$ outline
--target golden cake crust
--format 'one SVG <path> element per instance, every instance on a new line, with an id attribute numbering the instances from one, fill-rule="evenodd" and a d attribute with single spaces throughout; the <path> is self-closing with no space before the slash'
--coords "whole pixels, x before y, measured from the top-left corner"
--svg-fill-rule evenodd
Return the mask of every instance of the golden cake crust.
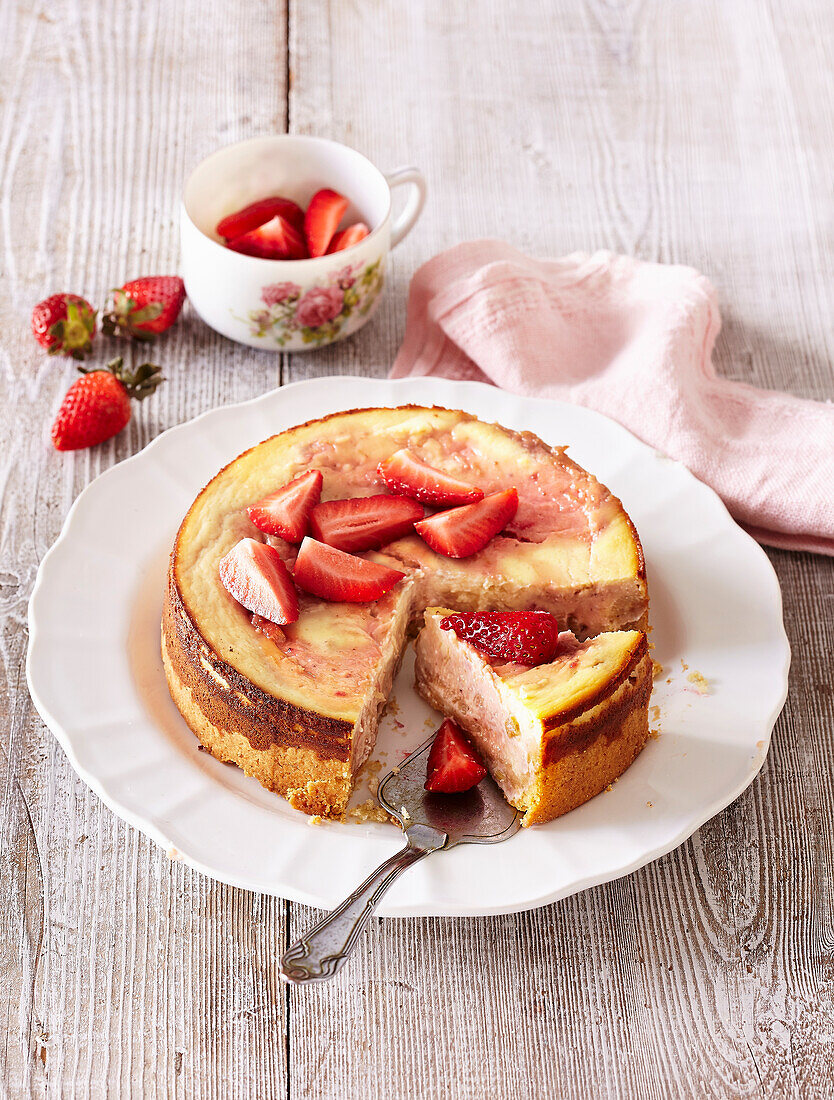
<path id="1" fill-rule="evenodd" d="M 315 684 L 310 692 L 308 705 L 265 691 L 221 656 L 200 630 L 199 619 L 189 608 L 178 571 L 184 533 L 204 493 L 233 467 L 270 440 L 250 448 L 224 467 L 197 497 L 183 520 L 171 555 L 162 622 L 162 653 L 171 694 L 187 723 L 206 749 L 219 759 L 234 762 L 269 789 L 285 796 L 294 807 L 308 813 L 334 817 L 343 814 L 351 788 L 351 741 L 356 722 L 315 708 Z M 612 498 L 618 507 L 628 574 L 645 595 L 645 569 L 641 544 L 634 527 L 616 498 Z M 434 412 L 478 422 L 476 418 L 460 411 L 409 405 L 396 410 L 355 409 L 306 422 L 279 435 L 287 436 L 352 415 L 409 411 L 417 414 Z M 501 428 L 501 432 L 533 452 L 549 455 L 555 453 L 533 434 Z M 425 602 L 412 595 L 412 612 L 424 610 Z"/>

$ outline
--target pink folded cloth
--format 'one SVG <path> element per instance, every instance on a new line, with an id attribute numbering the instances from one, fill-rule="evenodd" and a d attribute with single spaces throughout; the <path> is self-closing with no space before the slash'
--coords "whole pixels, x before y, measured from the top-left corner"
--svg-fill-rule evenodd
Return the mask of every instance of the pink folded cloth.
<path id="1" fill-rule="evenodd" d="M 758 541 L 774 546 L 834 555 L 834 406 L 721 379 L 715 373 L 711 354 L 721 325 L 715 290 L 707 279 L 692 268 L 648 263 L 607 252 L 573 254 L 555 261 L 536 261 L 499 241 L 479 241 L 456 246 L 430 260 L 415 273 L 410 289 L 405 339 L 390 376 L 417 375 L 486 381 L 518 393 L 555 398 L 587 406 L 612 417 L 648 444 L 686 464 L 697 477 L 714 488 L 733 515 Z"/>

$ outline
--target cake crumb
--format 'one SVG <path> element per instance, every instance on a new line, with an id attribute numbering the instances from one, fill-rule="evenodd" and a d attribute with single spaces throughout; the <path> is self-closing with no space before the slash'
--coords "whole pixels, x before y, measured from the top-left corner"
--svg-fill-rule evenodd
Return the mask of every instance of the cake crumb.
<path id="1" fill-rule="evenodd" d="M 347 821 L 361 823 L 369 821 L 383 823 L 387 823 L 390 819 L 388 814 L 373 799 L 369 798 L 359 806 L 349 809 L 346 814 L 342 816 L 342 821 Z"/>
<path id="2" fill-rule="evenodd" d="M 650 737 L 655 740 L 658 740 L 660 736 L 660 729 L 651 729 L 650 727 L 649 733 Z"/>
<path id="3" fill-rule="evenodd" d="M 408 811 L 404 804 L 401 808 L 401 816 L 404 822 L 412 820 L 411 816 Z"/>
<path id="4" fill-rule="evenodd" d="M 173 861 L 182 861 L 182 855 L 174 845 L 169 845 L 166 853 L 169 859 Z"/>
<path id="5" fill-rule="evenodd" d="M 683 658 L 681 658 L 680 661 L 682 671 L 687 671 L 689 667 L 687 663 L 685 662 Z"/>
<path id="6" fill-rule="evenodd" d="M 656 661 L 652 659 L 652 678 L 656 679 L 662 675 L 664 671 L 663 665 Z"/>
<path id="7" fill-rule="evenodd" d="M 647 801 L 646 804 L 647 807 L 651 808 L 653 807 L 653 803 L 651 801 Z"/>
<path id="8" fill-rule="evenodd" d="M 396 698 L 392 696 L 389 700 L 386 709 L 386 713 L 396 718 L 400 713 L 400 706 Z"/>
<path id="9" fill-rule="evenodd" d="M 372 795 L 376 797 L 378 790 L 380 781 L 378 777 L 374 776 L 369 781 L 369 789 Z"/>
<path id="10" fill-rule="evenodd" d="M 306 823 L 310 826 L 320 826 L 325 824 L 325 819 L 320 815 L 313 815 L 308 817 L 308 822 Z"/>
<path id="11" fill-rule="evenodd" d="M 399 774 L 400 770 L 399 766 L 396 765 L 395 764 L 391 770 L 393 772 L 391 773 L 396 775 Z"/>
<path id="12" fill-rule="evenodd" d="M 692 683 L 699 694 L 704 695 L 709 694 L 709 683 L 700 671 L 695 670 L 689 674 L 687 678 L 688 682 Z"/>
<path id="13" fill-rule="evenodd" d="M 659 722 L 660 718 L 660 705 L 653 705 L 650 709 L 651 718 L 653 722 Z"/>

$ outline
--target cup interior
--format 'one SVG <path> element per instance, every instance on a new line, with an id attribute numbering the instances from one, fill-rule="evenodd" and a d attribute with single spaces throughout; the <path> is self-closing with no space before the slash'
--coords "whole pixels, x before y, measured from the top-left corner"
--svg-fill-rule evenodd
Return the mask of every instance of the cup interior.
<path id="1" fill-rule="evenodd" d="M 304 208 L 317 190 L 328 187 L 344 195 L 350 203 L 342 224 L 364 221 L 372 231 L 382 225 L 390 212 L 390 190 L 384 176 L 370 161 L 353 149 L 330 140 L 299 135 L 273 135 L 237 143 L 218 150 L 199 164 L 186 183 L 183 199 L 186 213 L 201 232 L 217 242 L 216 225 L 225 216 L 257 200 L 276 195 L 292 199 Z"/>

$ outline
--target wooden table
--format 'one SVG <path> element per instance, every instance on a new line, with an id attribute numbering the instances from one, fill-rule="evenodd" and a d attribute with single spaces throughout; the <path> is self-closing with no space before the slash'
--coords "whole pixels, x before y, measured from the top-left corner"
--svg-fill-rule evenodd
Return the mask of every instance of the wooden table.
<path id="1" fill-rule="evenodd" d="M 675 852 L 627 878 L 526 915 L 474 920 L 432 919 L 377 922 L 361 955 L 336 982 L 316 990 L 287 990 L 277 978 L 276 955 L 314 914 L 304 907 L 222 886 L 184 867 L 112 815 L 75 775 L 30 703 L 25 685 L 26 605 L 37 567 L 82 486 L 173 424 L 290 381 L 339 373 L 384 376 L 403 334 L 406 289 L 417 264 L 448 244 L 490 234 L 541 257 L 602 247 L 700 267 L 718 286 L 725 319 L 717 360 L 724 375 L 818 399 L 832 398 L 834 80 L 831 0 L 686 0 L 566 0 L 292 3 L 145 0 L 81 4 L 2 3 L 2 184 L 0 634 L 0 1078 L 8 1095 L 392 1098 L 820 1096 L 834 1089 L 834 690 L 834 560 L 774 551 L 794 657 L 792 690 L 762 774 L 742 797 Z M 177 200 L 189 168 L 215 147 L 247 136 L 284 130 L 335 137 L 358 147 L 384 168 L 416 162 L 428 177 L 431 198 L 417 231 L 393 254 L 386 302 L 374 322 L 347 344 L 303 356 L 257 353 L 220 339 L 189 314 L 157 350 L 170 381 L 118 438 L 90 452 L 59 456 L 48 444 L 47 427 L 73 374 L 72 363 L 41 355 L 28 331 L 31 306 L 62 288 L 98 299 L 125 277 L 177 270 Z"/>

